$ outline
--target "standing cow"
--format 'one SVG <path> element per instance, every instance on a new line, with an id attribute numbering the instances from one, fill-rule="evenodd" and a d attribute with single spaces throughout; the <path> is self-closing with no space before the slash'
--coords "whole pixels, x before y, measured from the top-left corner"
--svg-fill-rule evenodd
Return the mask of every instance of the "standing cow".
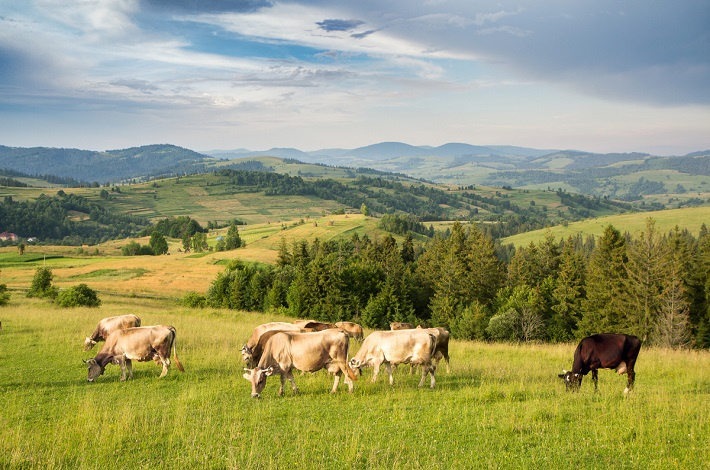
<path id="1" fill-rule="evenodd" d="M 255 328 L 247 342 L 241 349 L 242 359 L 244 360 L 248 367 L 253 367 L 258 363 L 258 359 L 253 359 L 254 349 L 258 343 L 261 336 L 268 331 L 280 331 L 301 332 L 303 331 L 300 326 L 285 322 L 272 322 L 259 325 Z"/>
<path id="2" fill-rule="evenodd" d="M 99 341 L 105 341 L 106 339 L 113 331 L 137 327 L 141 327 L 141 319 L 135 315 L 131 314 L 117 316 L 101 319 L 91 336 L 86 337 L 84 344 L 84 350 L 87 351 L 91 350 Z"/>
<path id="3" fill-rule="evenodd" d="M 293 367 L 305 372 L 314 372 L 324 368 L 329 372 L 335 374 L 334 383 L 331 392 L 335 394 L 342 374 L 351 394 L 353 390 L 353 382 L 357 378 L 349 367 L 347 361 L 349 338 L 345 332 L 335 329 L 327 329 L 319 332 L 309 333 L 295 333 L 278 331 L 268 332 L 263 335 L 260 342 L 265 341 L 262 354 L 257 366 L 253 369 L 246 369 L 243 377 L 251 383 L 252 389 L 251 396 L 258 399 L 266 384 L 266 378 L 274 373 L 280 374 L 281 386 L 278 394 L 283 396 L 286 377 L 291 382 L 294 393 L 298 391 L 292 372 Z"/>
<path id="4" fill-rule="evenodd" d="M 338 327 L 343 330 L 352 338 L 360 341 L 364 338 L 362 326 L 356 323 L 347 321 L 341 321 L 334 324 Z"/>
<path id="5" fill-rule="evenodd" d="M 84 362 L 88 364 L 88 381 L 93 382 L 98 376 L 103 374 L 107 364 L 111 363 L 120 365 L 122 373 L 120 381 L 126 380 L 126 369 L 128 370 L 129 378 L 133 379 L 132 360 L 143 362 L 153 360 L 162 366 L 161 378 L 166 375 L 171 364 L 170 357 L 171 348 L 173 350 L 175 362 L 180 371 L 184 373 L 184 369 L 177 355 L 175 345 L 176 331 L 173 326 L 155 326 L 141 327 L 115 331 L 108 336 L 104 345 L 95 357 Z"/>
<path id="6" fill-rule="evenodd" d="M 394 331 L 394 330 L 398 330 L 413 329 L 415 328 L 414 324 L 410 323 L 402 322 L 393 322 L 391 323 L 390 324 L 390 329 Z"/>
<path id="7" fill-rule="evenodd" d="M 634 368 L 641 346 L 641 340 L 634 336 L 622 334 L 597 334 L 582 339 L 575 351 L 572 370 L 570 371 L 563 370 L 563 374 L 557 376 L 564 380 L 568 390 L 576 391 L 580 388 L 583 377 L 591 370 L 596 392 L 598 388 L 598 368 L 615 369 L 620 374 L 628 373 L 628 384 L 624 391 L 625 396 L 633 389 L 635 378 Z"/>
<path id="8" fill-rule="evenodd" d="M 422 376 L 418 387 L 423 387 L 428 372 L 431 378 L 431 388 L 435 388 L 435 372 L 436 366 L 432 364 L 431 360 L 434 354 L 436 346 L 436 337 L 425 330 L 419 329 L 408 329 L 406 330 L 384 331 L 375 331 L 365 338 L 359 351 L 350 362 L 351 368 L 359 370 L 371 364 L 374 370 L 372 382 L 376 382 L 381 364 L 385 363 L 391 386 L 393 382 L 392 367 L 402 363 L 408 363 L 422 366 Z"/>
<path id="9" fill-rule="evenodd" d="M 423 330 L 433 334 L 436 338 L 436 346 L 433 358 L 435 361 L 436 368 L 443 357 L 446 362 L 446 368 L 447 374 L 450 373 L 449 344 L 450 333 L 446 329 L 439 327 L 435 328 L 427 328 Z M 420 324 L 416 329 L 423 329 Z"/>

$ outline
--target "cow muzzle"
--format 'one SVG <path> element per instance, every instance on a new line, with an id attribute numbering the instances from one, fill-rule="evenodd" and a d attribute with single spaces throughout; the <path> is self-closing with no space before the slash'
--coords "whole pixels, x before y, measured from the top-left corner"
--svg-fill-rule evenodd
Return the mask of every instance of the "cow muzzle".
<path id="1" fill-rule="evenodd" d="M 260 398 L 260 394 L 258 393 L 252 393 L 251 396 L 253 398 L 259 399 Z"/>

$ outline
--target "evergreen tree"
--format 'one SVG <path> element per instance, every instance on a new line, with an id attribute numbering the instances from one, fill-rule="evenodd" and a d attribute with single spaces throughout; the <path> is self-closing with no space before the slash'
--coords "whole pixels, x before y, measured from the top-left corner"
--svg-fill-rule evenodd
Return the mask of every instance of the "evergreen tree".
<path id="1" fill-rule="evenodd" d="M 628 277 L 626 267 L 628 260 L 626 252 L 626 240 L 617 229 L 610 225 L 605 228 L 595 247 L 587 266 L 586 277 L 587 281 L 586 286 L 587 297 L 582 303 L 582 317 L 578 324 L 576 335 L 579 338 L 593 334 L 605 332 L 614 333 L 624 333 L 626 328 L 627 294 L 625 290 L 626 283 Z"/>
<path id="2" fill-rule="evenodd" d="M 410 263 L 414 262 L 415 256 L 414 246 L 412 236 L 409 234 L 407 234 L 403 243 L 400 254 L 402 259 L 405 263 Z"/>
<path id="3" fill-rule="evenodd" d="M 573 338 L 573 334 L 581 315 L 581 302 L 584 295 L 584 272 L 585 268 L 583 256 L 576 250 L 570 236 L 562 249 L 559 271 L 552 296 L 555 304 L 551 307 L 554 312 L 548 327 L 548 337 L 553 341 L 568 341 Z"/>
<path id="4" fill-rule="evenodd" d="M 226 250 L 232 250 L 240 247 L 244 245 L 240 237 L 238 227 L 235 223 L 232 223 L 229 228 L 225 240 L 225 246 Z"/>
<path id="5" fill-rule="evenodd" d="M 278 267 L 283 267 L 291 264 L 292 259 L 287 247 L 285 238 L 282 238 L 280 242 L 277 258 L 277 263 L 276 263 Z"/>
<path id="6" fill-rule="evenodd" d="M 663 289 L 663 280 L 668 276 L 667 269 L 666 245 L 662 244 L 659 236 L 655 228 L 655 221 L 649 217 L 646 221 L 646 230 L 631 242 L 627 250 L 628 260 L 626 267 L 628 276 L 626 282 L 629 295 L 630 307 L 627 311 L 627 317 L 621 324 L 627 331 L 640 337 L 643 341 L 647 341 L 653 334 L 661 303 L 661 293 Z"/>

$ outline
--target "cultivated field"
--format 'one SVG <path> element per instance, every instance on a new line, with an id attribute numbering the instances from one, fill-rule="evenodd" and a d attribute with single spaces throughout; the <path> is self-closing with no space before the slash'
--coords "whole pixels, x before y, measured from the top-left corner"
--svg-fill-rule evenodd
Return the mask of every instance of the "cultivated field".
<path id="1" fill-rule="evenodd" d="M 452 341 L 452 374 L 440 367 L 436 389 L 417 389 L 418 377 L 408 375 L 404 366 L 397 371 L 393 388 L 381 376 L 377 384 L 370 383 L 371 371 L 367 369 L 350 396 L 343 385 L 336 395 L 328 393 L 333 380 L 324 373 L 295 375 L 301 393 L 277 397 L 278 379 L 271 377 L 260 400 L 250 398 L 250 384 L 243 379 L 239 349 L 255 325 L 276 317 L 222 310 L 184 310 L 170 302 L 123 297 L 106 297 L 99 309 L 63 309 L 13 293 L 11 305 L 0 309 L 0 404 L 0 468 L 364 468 L 562 468 L 703 468 L 710 459 L 710 353 L 642 349 L 638 362 L 636 391 L 626 399 L 622 394 L 626 379 L 608 371 L 600 372 L 600 392 L 595 394 L 588 379 L 578 394 L 567 393 L 556 374 L 571 364 L 574 345 L 507 345 Z M 135 379 L 121 384 L 118 366 L 110 365 L 96 383 L 86 383 L 86 369 L 80 360 L 95 355 L 82 351 L 82 340 L 102 317 L 130 312 L 142 316 L 144 324 L 173 324 L 177 330 L 177 352 L 187 371 L 182 375 L 174 366 L 166 378 L 158 379 L 159 368 L 151 363 L 134 363 Z M 351 343 L 351 356 L 360 345 Z"/>

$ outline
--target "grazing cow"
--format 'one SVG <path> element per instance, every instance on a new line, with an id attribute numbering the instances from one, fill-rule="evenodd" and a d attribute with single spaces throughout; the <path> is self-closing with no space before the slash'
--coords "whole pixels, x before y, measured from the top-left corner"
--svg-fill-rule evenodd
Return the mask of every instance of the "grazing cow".
<path id="1" fill-rule="evenodd" d="M 390 384 L 393 384 L 392 366 L 402 363 L 408 363 L 422 366 L 422 376 L 418 387 L 423 387 L 427 373 L 431 376 L 431 388 L 435 388 L 435 372 L 436 366 L 432 364 L 431 360 L 436 348 L 436 336 L 424 330 L 411 329 L 398 331 L 375 331 L 365 338 L 360 349 L 350 362 L 351 368 L 359 370 L 372 364 L 374 371 L 372 382 L 376 382 L 381 364 L 385 362 Z"/>
<path id="2" fill-rule="evenodd" d="M 306 372 L 314 372 L 324 368 L 329 372 L 335 374 L 334 382 L 331 393 L 336 393 L 341 373 L 351 394 L 353 390 L 353 381 L 357 378 L 348 365 L 347 360 L 349 344 L 349 338 L 345 332 L 337 329 L 328 329 L 320 332 L 310 333 L 297 333 L 278 331 L 268 332 L 263 335 L 259 342 L 265 341 L 262 353 L 257 366 L 253 369 L 245 369 L 244 378 L 252 384 L 251 396 L 258 399 L 265 386 L 267 377 L 275 373 L 280 374 L 281 386 L 278 394 L 283 396 L 286 377 L 290 380 L 294 393 L 298 391 L 292 372 L 293 368 Z"/>
<path id="3" fill-rule="evenodd" d="M 433 358 L 436 362 L 435 364 L 437 368 L 441 359 L 444 358 L 446 362 L 446 368 L 447 374 L 450 373 L 450 363 L 448 350 L 449 348 L 449 341 L 450 333 L 446 329 L 439 327 L 435 328 L 427 328 L 423 330 L 435 335 L 437 341 L 435 351 Z M 420 324 L 416 329 L 422 329 Z"/>
<path id="4" fill-rule="evenodd" d="M 153 360 L 162 366 L 161 378 L 166 375 L 171 364 L 170 357 L 171 348 L 173 350 L 175 362 L 180 371 L 184 373 L 184 369 L 178 358 L 175 347 L 176 329 L 171 326 L 158 325 L 117 330 L 109 335 L 104 345 L 95 357 L 85 362 L 88 366 L 88 381 L 93 382 L 98 376 L 103 374 L 107 364 L 111 363 L 120 365 L 122 372 L 121 381 L 126 380 L 126 369 L 128 369 L 129 379 L 133 379 L 132 360 L 143 362 Z"/>
<path id="5" fill-rule="evenodd" d="M 242 359 L 244 360 L 248 367 L 254 367 L 255 364 L 258 363 L 258 359 L 254 360 L 253 357 L 254 349 L 258 343 L 261 336 L 268 331 L 280 331 L 303 332 L 302 328 L 291 323 L 283 322 L 271 322 L 259 325 L 253 330 L 252 334 L 245 345 L 241 348 Z"/>
<path id="6" fill-rule="evenodd" d="M 84 344 L 84 350 L 87 351 L 91 350 L 99 341 L 105 341 L 108 336 L 115 330 L 139 327 L 141 326 L 141 319 L 135 315 L 131 314 L 130 314 L 105 318 L 100 321 L 91 336 L 86 338 Z"/>
<path id="7" fill-rule="evenodd" d="M 579 390 L 583 377 L 591 370 L 596 392 L 598 389 L 598 368 L 615 369 L 620 374 L 628 373 L 628 384 L 624 391 L 625 396 L 633 389 L 635 378 L 634 368 L 641 346 L 641 341 L 638 337 L 622 334 L 598 334 L 583 338 L 575 350 L 572 371 L 563 370 L 563 374 L 557 375 L 566 382 L 567 390 Z"/>
<path id="8" fill-rule="evenodd" d="M 394 322 L 390 323 L 390 329 L 393 330 L 397 330 L 414 329 L 415 327 L 414 325 L 410 323 L 398 322 Z"/>
<path id="9" fill-rule="evenodd" d="M 337 323 L 336 321 L 335 326 L 343 330 L 352 338 L 358 340 L 362 340 L 364 336 L 363 334 L 363 330 L 362 326 L 356 323 L 347 321 L 342 321 Z"/>

